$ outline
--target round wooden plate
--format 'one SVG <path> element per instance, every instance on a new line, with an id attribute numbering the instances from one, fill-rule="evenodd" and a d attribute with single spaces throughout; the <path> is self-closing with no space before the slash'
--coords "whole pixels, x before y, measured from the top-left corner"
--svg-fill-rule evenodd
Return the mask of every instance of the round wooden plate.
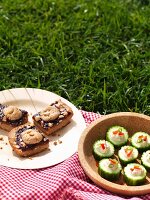
<path id="1" fill-rule="evenodd" d="M 93 144 L 96 140 L 101 139 L 105 139 L 107 129 L 112 126 L 115 125 L 119 125 L 124 127 L 128 130 L 130 138 L 134 133 L 138 131 L 142 131 L 146 132 L 150 135 L 150 117 L 143 114 L 141 114 L 130 112 L 118 112 L 120 113 L 115 113 L 104 116 L 96 120 L 87 127 L 84 131 L 80 138 L 78 146 L 78 152 L 80 163 L 88 177 L 96 184 L 100 186 L 109 191 L 119 194 L 131 196 L 138 195 L 142 195 L 150 193 L 150 173 L 147 173 L 146 182 L 144 185 L 138 186 L 127 186 L 124 181 L 123 178 L 123 173 L 121 176 L 119 181 L 113 182 L 108 181 L 102 178 L 98 173 L 98 168 L 95 160 L 92 154 L 92 150 Z M 137 161 L 140 162 L 140 156 Z M 116 157 L 117 155 L 117 150 L 116 152 Z"/>

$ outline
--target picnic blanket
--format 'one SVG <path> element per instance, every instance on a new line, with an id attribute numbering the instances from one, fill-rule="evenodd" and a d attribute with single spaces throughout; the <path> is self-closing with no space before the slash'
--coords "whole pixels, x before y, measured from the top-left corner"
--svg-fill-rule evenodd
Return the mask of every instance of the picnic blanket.
<path id="1" fill-rule="evenodd" d="M 91 181 L 84 172 L 80 164 L 77 152 L 69 158 L 63 162 L 54 166 L 41 169 L 27 170 L 14 169 L 2 166 L 0 166 L 0 200 L 114 200 L 121 200 L 125 199 L 136 200 L 150 200 L 150 195 L 148 194 L 143 196 L 131 197 L 127 197 L 114 194 L 98 186 Z M 103 116 L 92 112 L 88 112 L 81 110 L 83 116 L 87 125 L 98 118 Z"/>

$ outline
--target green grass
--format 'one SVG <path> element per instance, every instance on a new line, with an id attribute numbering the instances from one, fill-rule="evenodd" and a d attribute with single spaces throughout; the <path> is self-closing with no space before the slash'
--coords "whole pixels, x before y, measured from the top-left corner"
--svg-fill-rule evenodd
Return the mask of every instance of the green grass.
<path id="1" fill-rule="evenodd" d="M 121 111 L 131 111 L 144 113 L 150 115 L 150 4 L 149 0 L 110 0 L 106 1 L 102 0 L 71 0 L 45 0 L 37 0 L 33 1 L 29 0 L 0 0 L 0 90 L 19 87 L 31 87 L 45 89 L 57 93 L 70 101 L 79 108 L 84 110 L 98 112 L 104 114 Z"/>

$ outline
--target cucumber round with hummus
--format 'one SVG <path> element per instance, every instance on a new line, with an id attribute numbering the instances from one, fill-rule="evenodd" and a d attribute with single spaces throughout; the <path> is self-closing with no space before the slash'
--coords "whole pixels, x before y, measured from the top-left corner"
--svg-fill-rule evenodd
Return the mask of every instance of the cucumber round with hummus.
<path id="1" fill-rule="evenodd" d="M 119 179 L 121 173 L 122 167 L 119 162 L 115 159 L 107 158 L 102 159 L 100 162 L 99 160 L 98 172 L 100 175 L 102 177 L 110 181 L 114 181 Z"/>
<path id="2" fill-rule="evenodd" d="M 146 168 L 149 173 L 150 171 L 150 150 L 147 150 L 145 153 L 144 151 L 141 157 L 141 164 Z"/>
<path id="3" fill-rule="evenodd" d="M 134 186 L 140 185 L 144 184 L 146 180 L 146 176 L 147 172 L 144 166 L 141 165 L 136 163 L 131 163 L 127 165 L 124 169 L 124 179 L 127 185 Z"/>
<path id="4" fill-rule="evenodd" d="M 111 157 L 114 153 L 114 146 L 109 142 L 105 140 L 98 140 L 94 143 L 93 148 L 93 155 L 95 159 L 99 161 L 100 159 L 105 158 Z"/>
<path id="5" fill-rule="evenodd" d="M 116 126 L 118 125 L 114 126 L 113 126 L 109 128 L 106 134 L 106 140 L 110 142 L 116 147 L 120 147 L 126 144 L 128 140 L 128 136 L 129 138 L 127 130 L 123 127 L 121 126 Z"/>
<path id="6" fill-rule="evenodd" d="M 124 165 L 128 164 L 129 163 L 133 162 L 137 159 L 138 155 L 138 151 L 135 147 L 131 146 L 122 146 L 120 150 L 118 151 L 118 155 L 120 162 Z"/>
<path id="7" fill-rule="evenodd" d="M 149 150 L 150 148 L 150 135 L 148 133 L 142 132 L 136 132 L 131 138 L 131 142 L 132 146 L 133 146 L 138 149 L 138 150 L 142 152 L 143 151 Z"/>

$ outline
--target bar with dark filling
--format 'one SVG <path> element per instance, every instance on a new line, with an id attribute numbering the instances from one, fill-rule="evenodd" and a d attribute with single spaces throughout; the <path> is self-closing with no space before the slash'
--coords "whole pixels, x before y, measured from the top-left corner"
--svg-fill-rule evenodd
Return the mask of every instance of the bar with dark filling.
<path id="1" fill-rule="evenodd" d="M 49 145 L 49 139 L 47 138 L 38 130 L 36 128 L 33 124 L 27 123 L 27 124 L 19 126 L 20 127 L 15 128 L 9 132 L 8 137 L 9 142 L 13 150 L 20 156 L 26 157 L 29 156 L 34 155 L 48 149 Z"/>
<path id="2" fill-rule="evenodd" d="M 15 106 L 12 106 L 0 104 L 0 128 L 4 130 L 9 131 L 18 126 L 24 124 L 28 122 L 28 112 L 24 110 L 20 109 Z"/>
<path id="3" fill-rule="evenodd" d="M 55 132 L 65 126 L 69 123 L 73 115 L 73 112 L 71 108 L 60 100 L 58 100 L 48 106 L 43 110 L 35 114 L 32 118 L 36 127 L 40 130 L 47 135 L 49 135 L 54 132 Z"/>

